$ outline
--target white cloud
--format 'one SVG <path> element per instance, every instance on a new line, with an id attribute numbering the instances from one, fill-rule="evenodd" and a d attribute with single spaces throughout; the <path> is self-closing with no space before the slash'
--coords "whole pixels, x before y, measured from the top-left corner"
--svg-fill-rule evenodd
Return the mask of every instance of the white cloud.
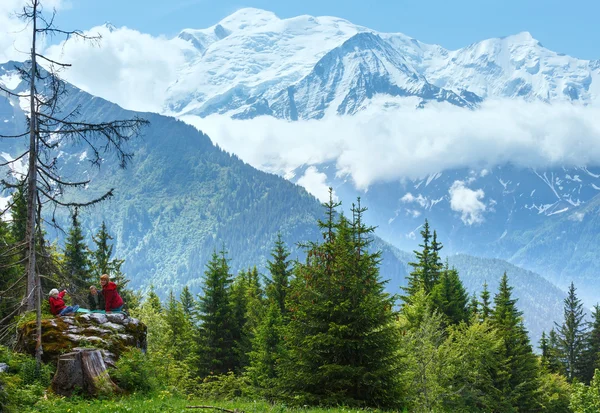
<path id="1" fill-rule="evenodd" d="M 322 202 L 326 202 L 329 201 L 329 185 L 327 185 L 327 175 L 317 170 L 314 166 L 309 166 L 306 170 L 303 176 L 297 180 L 297 184 L 304 187 L 309 192 Z M 338 199 L 334 191 L 333 196 L 334 201 L 337 201 Z"/>
<path id="2" fill-rule="evenodd" d="M 26 23 L 18 18 L 18 15 L 22 10 L 25 5 L 29 3 L 27 0 L 0 0 L 0 64 L 10 60 L 22 61 L 28 59 L 28 52 L 31 46 L 30 42 L 31 36 L 29 32 L 26 28 Z M 42 0 L 43 11 L 50 12 L 54 9 L 59 10 L 68 7 L 68 3 L 63 0 Z"/>
<path id="3" fill-rule="evenodd" d="M 420 194 L 416 197 L 409 192 L 410 193 L 405 194 L 400 200 L 401 202 L 406 203 L 417 203 L 423 208 L 427 207 L 429 203 L 428 199 Z"/>
<path id="4" fill-rule="evenodd" d="M 168 39 L 161 37 L 154 37 L 125 27 L 112 30 L 105 26 L 98 26 L 87 31 L 91 35 L 99 34 L 103 37 L 98 44 L 72 39 L 65 43 L 48 47 L 47 54 L 53 59 L 73 63 L 72 67 L 62 73 L 63 78 L 90 93 L 116 103 L 127 109 L 161 112 L 166 89 L 176 80 L 177 71 L 184 63 L 184 51 L 188 44 L 180 39 Z"/>
<path id="5" fill-rule="evenodd" d="M 513 100 L 498 100 L 484 103 L 480 109 L 472 111 L 445 105 L 435 105 L 425 109 L 365 110 L 352 117 L 332 117 L 316 120 L 293 122 L 264 117 L 248 120 L 232 120 L 224 115 L 205 118 L 186 116 L 182 118 L 205 132 L 224 149 L 235 153 L 255 167 L 277 173 L 292 170 L 304 164 L 335 163 L 338 175 L 349 175 L 358 189 L 365 189 L 374 182 L 391 181 L 406 178 L 416 179 L 448 169 L 467 167 L 482 170 L 510 162 L 519 166 L 536 167 L 598 165 L 600 158 L 600 107 L 585 107 L 566 104 L 550 104 Z"/>
<path id="6" fill-rule="evenodd" d="M 461 219 L 465 225 L 481 224 L 484 220 L 483 214 L 486 209 L 486 205 L 481 201 L 485 195 L 483 189 L 473 190 L 465 186 L 465 181 L 457 181 L 454 182 L 449 191 L 450 197 L 450 203 L 451 209 L 461 213 Z"/>

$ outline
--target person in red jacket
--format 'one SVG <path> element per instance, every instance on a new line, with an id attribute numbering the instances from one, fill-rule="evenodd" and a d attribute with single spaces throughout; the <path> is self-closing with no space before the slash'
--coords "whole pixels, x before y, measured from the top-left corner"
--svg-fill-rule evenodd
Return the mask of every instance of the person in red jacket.
<path id="1" fill-rule="evenodd" d="M 52 289 L 49 294 L 49 298 L 50 310 L 53 315 L 58 316 L 62 316 L 67 314 L 74 313 L 79 309 L 79 305 L 70 306 L 66 306 L 66 305 L 63 299 L 64 295 L 67 294 L 67 289 L 60 292 L 56 289 Z"/>
<path id="2" fill-rule="evenodd" d="M 105 308 L 107 313 L 113 311 L 117 312 L 122 311 L 124 302 L 118 293 L 116 283 L 112 282 L 107 274 L 103 274 L 100 278 L 100 282 L 102 286 L 102 293 L 104 298 L 105 304 Z"/>

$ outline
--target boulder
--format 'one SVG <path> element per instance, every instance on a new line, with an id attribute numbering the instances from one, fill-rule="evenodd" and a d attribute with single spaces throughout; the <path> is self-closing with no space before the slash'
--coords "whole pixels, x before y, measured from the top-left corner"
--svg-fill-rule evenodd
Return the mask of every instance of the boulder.
<path id="1" fill-rule="evenodd" d="M 110 367 L 114 367 L 114 363 L 127 348 L 136 347 L 145 352 L 147 345 L 146 339 L 147 327 L 138 320 L 119 313 L 110 314 L 94 313 L 88 313 L 79 315 L 52 318 L 42 320 L 42 338 L 43 358 L 44 362 L 57 362 L 60 356 L 74 351 L 92 347 L 99 350 L 104 363 Z M 31 321 L 20 327 L 17 342 L 17 350 L 34 355 L 36 342 L 36 321 Z"/>

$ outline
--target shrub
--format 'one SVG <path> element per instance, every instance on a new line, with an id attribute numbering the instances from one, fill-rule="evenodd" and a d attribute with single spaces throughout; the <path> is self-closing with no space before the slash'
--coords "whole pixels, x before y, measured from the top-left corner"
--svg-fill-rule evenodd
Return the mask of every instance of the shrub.
<path id="1" fill-rule="evenodd" d="M 207 377 L 198 385 L 197 396 L 204 399 L 213 400 L 233 400 L 233 399 L 248 395 L 249 384 L 246 377 L 233 375 L 235 374 L 231 371 L 226 374 L 218 375 L 212 375 Z"/>
<path id="2" fill-rule="evenodd" d="M 116 364 L 116 368 L 111 370 L 110 375 L 123 390 L 130 392 L 138 392 L 147 393 L 156 389 L 158 385 L 156 381 L 156 373 L 153 365 L 143 352 L 140 349 L 134 348 L 122 354 Z"/>

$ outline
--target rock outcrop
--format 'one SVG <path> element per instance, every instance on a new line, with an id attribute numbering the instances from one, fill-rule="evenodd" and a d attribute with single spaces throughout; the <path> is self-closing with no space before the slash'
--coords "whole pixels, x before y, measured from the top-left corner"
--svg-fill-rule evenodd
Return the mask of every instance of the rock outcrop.
<path id="1" fill-rule="evenodd" d="M 146 351 L 146 342 L 147 326 L 138 320 L 119 313 L 106 314 L 98 313 L 90 313 L 73 316 L 68 316 L 42 320 L 42 338 L 43 358 L 44 362 L 56 362 L 60 356 L 66 353 L 79 351 L 91 348 L 99 350 L 106 365 L 112 367 L 121 354 L 128 348 L 136 347 Z M 19 350 L 34 355 L 36 342 L 36 322 L 32 321 L 25 324 L 19 329 L 17 348 Z"/>

